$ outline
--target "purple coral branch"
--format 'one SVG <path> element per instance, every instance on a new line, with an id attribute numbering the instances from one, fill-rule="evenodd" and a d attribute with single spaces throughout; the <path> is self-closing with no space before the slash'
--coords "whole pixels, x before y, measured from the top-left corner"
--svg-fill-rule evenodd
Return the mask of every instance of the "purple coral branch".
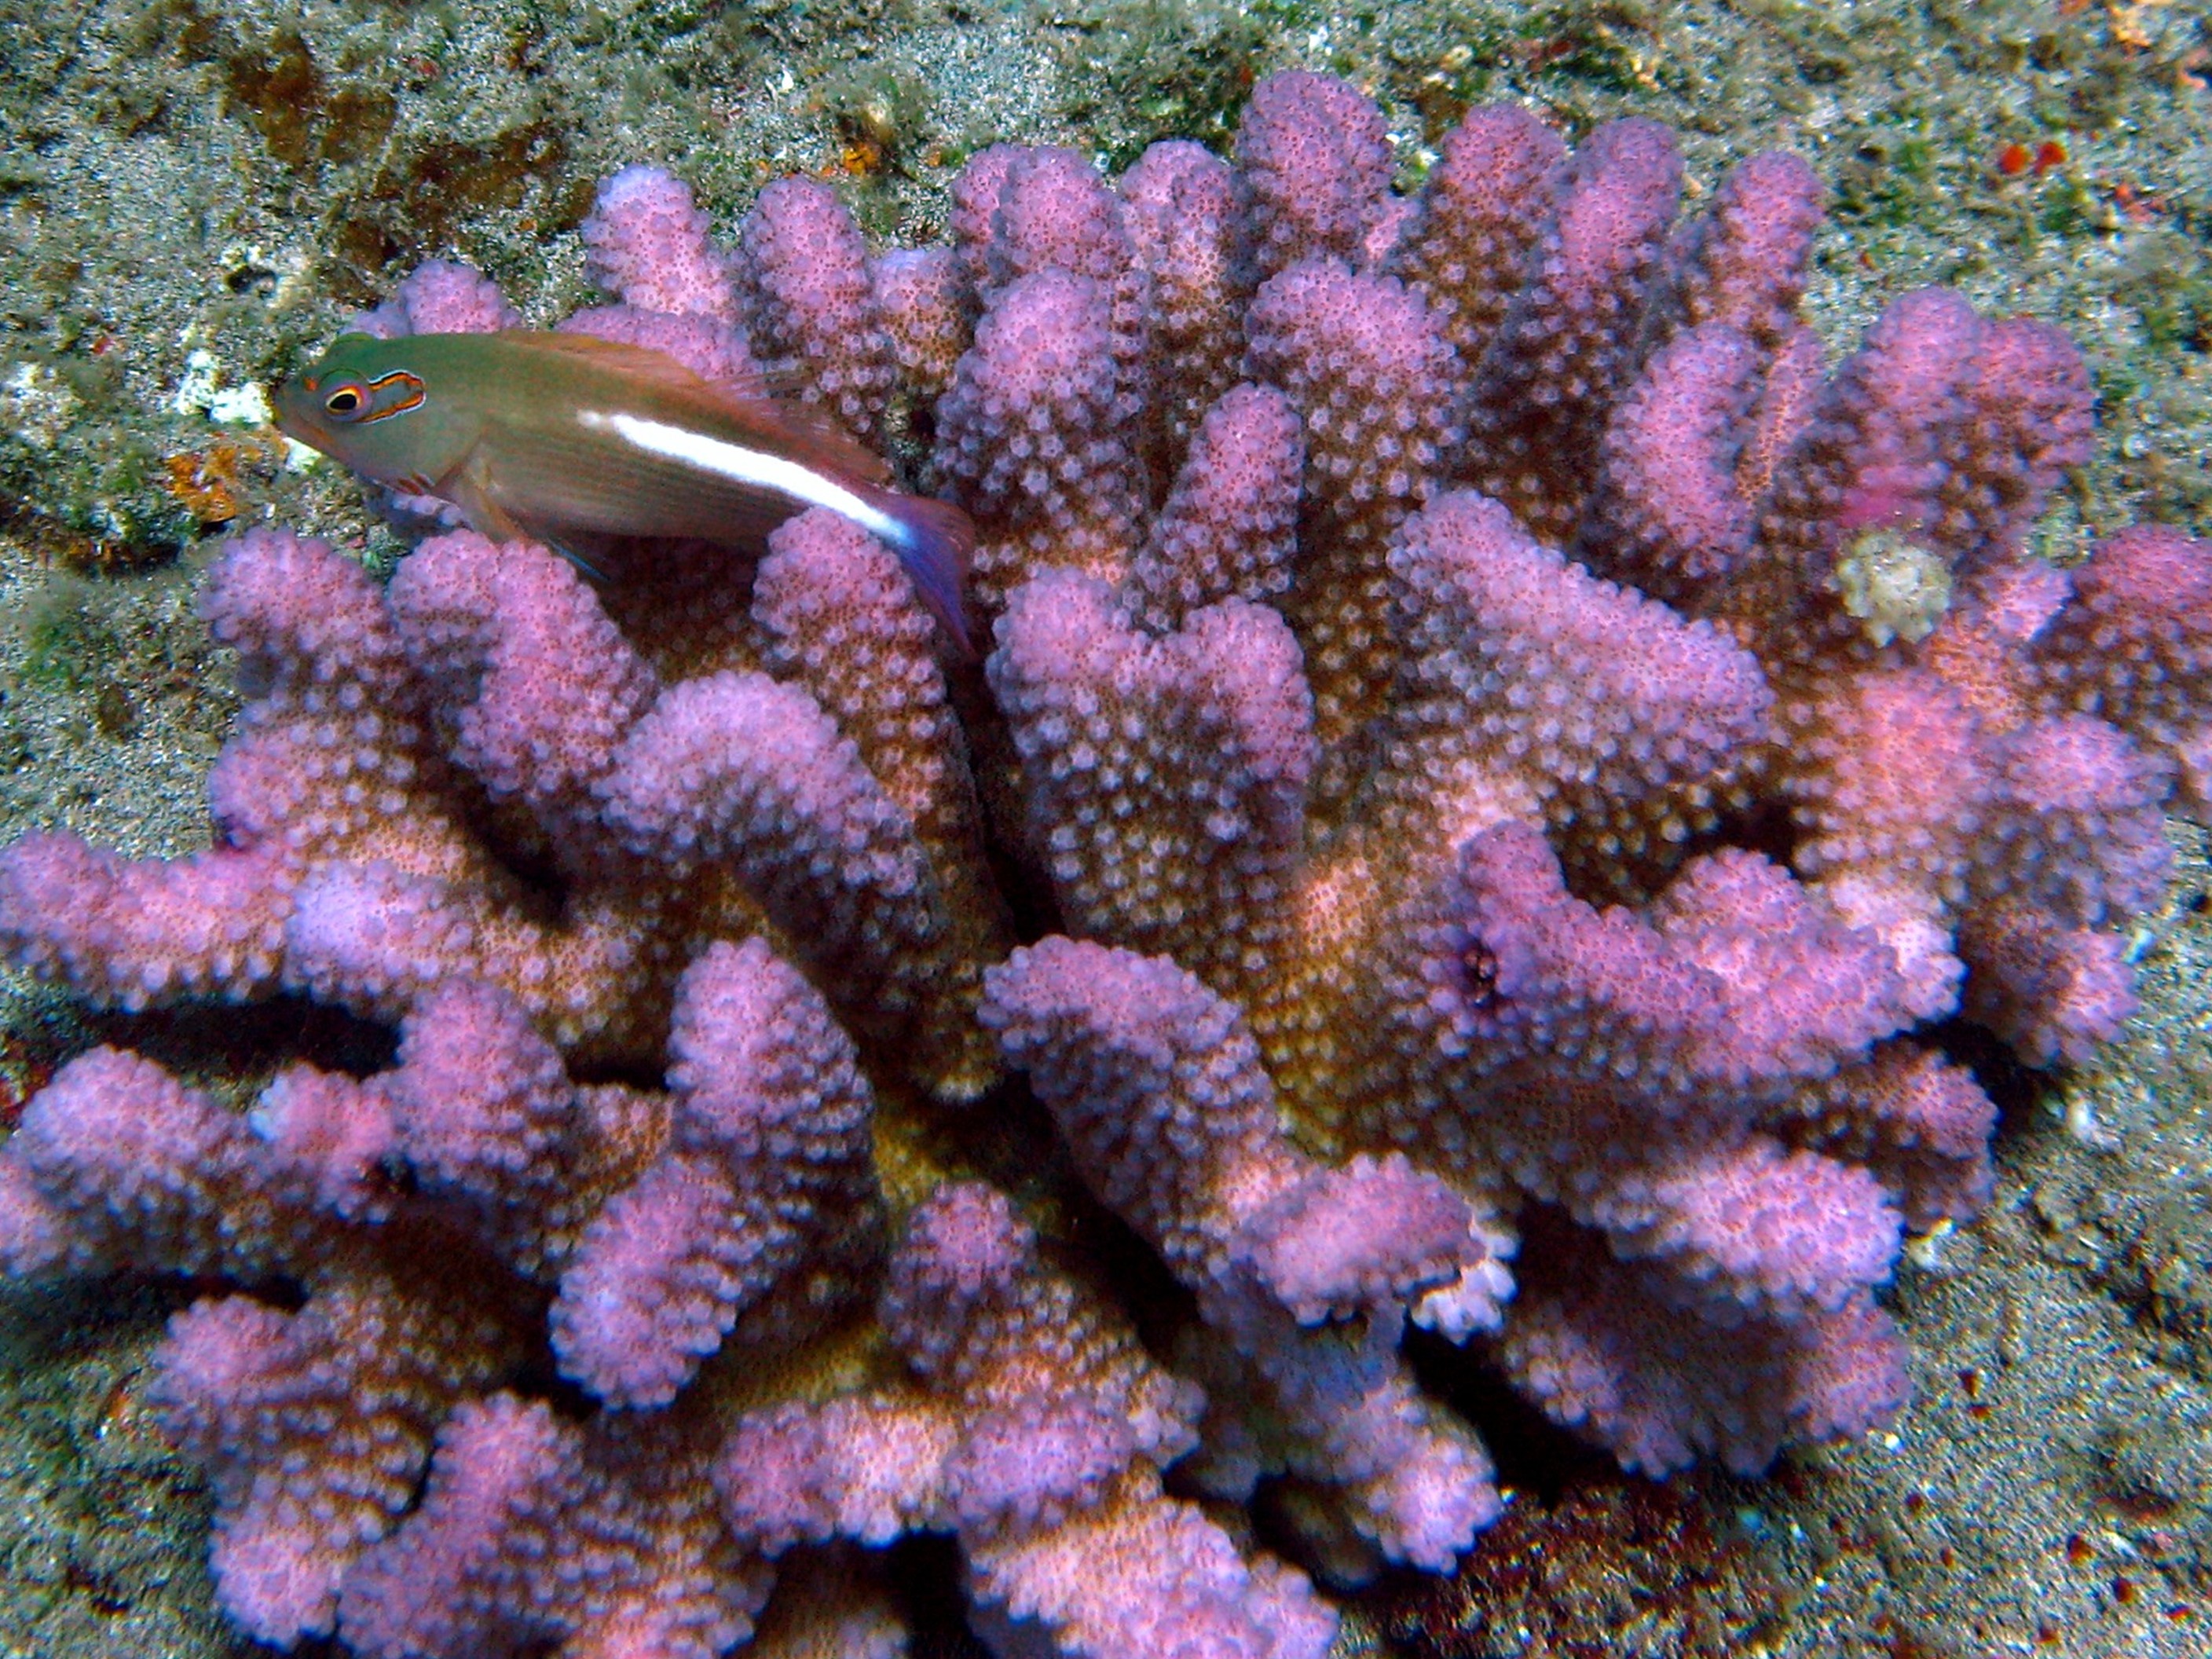
<path id="1" fill-rule="evenodd" d="M 934 659 L 930 622 L 884 546 L 821 514 L 792 520 L 750 564 L 648 544 L 594 586 L 540 547 L 434 536 L 383 590 L 331 547 L 270 529 L 238 538 L 210 571 L 204 614 L 240 659 L 246 712 L 209 781 L 214 844 L 186 860 L 131 860 L 49 831 L 0 853 L 0 941 L 16 962 L 113 1006 L 303 994 L 399 1027 L 398 1063 L 368 1079 L 293 1066 L 242 1115 L 112 1049 L 66 1066 L 0 1154 L 0 1265 L 21 1274 L 148 1267 L 231 1281 L 179 1317 L 155 1362 L 161 1420 L 215 1487 L 218 1594 L 240 1627 L 276 1644 L 330 1632 L 363 1656 L 726 1651 L 746 1639 L 898 1642 L 881 1596 L 830 1607 L 823 1565 L 921 1528 L 957 1538 L 979 1632 L 1011 1652 L 1316 1656 L 1334 1623 L 1308 1582 L 1163 1485 L 1174 1462 L 1221 1504 L 1285 1471 L 1335 1574 L 1383 1557 L 1444 1571 L 1500 1503 L 1473 1432 L 1419 1389 L 1396 1349 L 1407 1318 L 1489 1349 L 1550 1415 L 1655 1473 L 1708 1454 L 1749 1473 L 1792 1443 L 1863 1434 L 1902 1403 L 1904 1344 L 1877 1297 L 1907 1229 L 1967 1220 L 1991 1192 L 1990 1100 L 1912 1028 L 1959 1012 L 2039 1066 L 2087 1056 L 2134 1006 L 2122 935 L 2167 878 L 2160 812 L 2212 800 L 2212 553 L 2178 532 L 2139 526 L 2063 574 L 2027 556 L 2029 526 L 2090 439 L 2089 380 L 2062 335 L 1931 290 L 1899 297 L 1833 374 L 1796 314 L 1820 210 L 1812 169 L 1780 153 L 1748 158 L 1682 223 L 1672 137 L 1626 120 L 1567 147 L 1523 109 L 1473 111 L 1418 194 L 1399 197 L 1381 112 L 1344 83 L 1297 71 L 1256 88 L 1231 161 L 1171 143 L 1109 182 L 1072 150 L 991 146 L 955 182 L 946 246 L 874 253 L 831 190 L 773 184 L 724 252 L 688 186 L 652 167 L 610 179 L 583 228 L 587 274 L 611 299 L 564 322 L 902 448 L 976 520 L 972 608 L 996 637 L 981 675 Z M 1171 1373 L 1033 1221 L 1067 1169 L 1194 1293 Z M 991 1120 L 1040 1173 L 1024 1200 L 949 1175 L 945 1106 L 987 1096 L 1011 1066 L 1046 1109 Z M 438 263 L 362 320 L 382 336 L 517 326 L 494 284 Z M 525 1397 L 556 1366 L 600 1409 Z"/>

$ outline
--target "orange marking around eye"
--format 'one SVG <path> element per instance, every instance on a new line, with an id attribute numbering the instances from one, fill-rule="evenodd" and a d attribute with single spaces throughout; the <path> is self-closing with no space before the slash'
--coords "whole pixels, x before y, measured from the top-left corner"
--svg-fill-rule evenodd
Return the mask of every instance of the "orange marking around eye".
<path id="1" fill-rule="evenodd" d="M 388 408 L 373 410 L 360 423 L 373 423 L 419 407 L 425 400 L 424 383 L 419 377 L 406 370 L 394 370 L 369 383 L 367 388 L 372 400 L 386 387 L 397 384 L 404 389 L 402 399 Z"/>

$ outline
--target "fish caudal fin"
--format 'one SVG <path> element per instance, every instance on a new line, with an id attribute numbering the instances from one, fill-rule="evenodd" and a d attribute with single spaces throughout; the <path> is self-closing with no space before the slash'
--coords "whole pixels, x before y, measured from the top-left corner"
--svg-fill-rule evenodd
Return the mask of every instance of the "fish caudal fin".
<path id="1" fill-rule="evenodd" d="M 974 526 L 965 514 L 953 504 L 926 497 L 884 493 L 877 505 L 899 522 L 902 533 L 894 544 L 918 595 L 964 659 L 973 659 L 975 654 L 964 612 L 964 596 L 969 563 L 975 540 Z"/>

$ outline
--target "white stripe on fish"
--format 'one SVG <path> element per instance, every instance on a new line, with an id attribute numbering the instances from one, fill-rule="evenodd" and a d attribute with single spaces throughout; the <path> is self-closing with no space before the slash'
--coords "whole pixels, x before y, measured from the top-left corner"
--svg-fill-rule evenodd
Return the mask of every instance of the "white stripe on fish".
<path id="1" fill-rule="evenodd" d="M 770 491 L 836 513 L 895 548 L 909 551 L 915 546 L 915 533 L 908 523 L 824 475 L 800 463 L 762 450 L 751 449 L 678 426 L 623 413 L 580 410 L 574 418 L 587 429 L 611 432 L 641 452 L 682 463 L 735 483 Z"/>

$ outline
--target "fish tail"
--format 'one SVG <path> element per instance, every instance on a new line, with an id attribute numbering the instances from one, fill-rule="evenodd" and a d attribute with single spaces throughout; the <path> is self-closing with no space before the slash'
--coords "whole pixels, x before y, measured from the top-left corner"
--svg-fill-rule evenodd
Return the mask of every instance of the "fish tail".
<path id="1" fill-rule="evenodd" d="M 975 541 L 974 526 L 965 513 L 951 503 L 930 498 L 884 492 L 878 505 L 899 522 L 904 533 L 896 543 L 896 550 L 921 599 L 965 659 L 976 656 L 964 613 L 964 597 L 969 564 Z"/>

